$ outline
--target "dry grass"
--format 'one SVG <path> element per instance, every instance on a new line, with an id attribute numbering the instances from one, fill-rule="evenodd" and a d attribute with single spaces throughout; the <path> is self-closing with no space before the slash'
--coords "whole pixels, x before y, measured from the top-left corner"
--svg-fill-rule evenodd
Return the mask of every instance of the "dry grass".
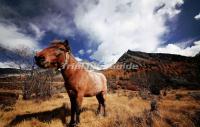
<path id="1" fill-rule="evenodd" d="M 158 101 L 159 107 L 158 111 L 150 112 L 150 100 L 143 100 L 139 97 L 134 96 L 130 98 L 129 96 L 122 94 L 107 94 L 107 107 L 108 117 L 95 116 L 95 112 L 98 105 L 95 97 L 89 98 L 85 98 L 83 104 L 83 108 L 85 109 L 81 114 L 81 122 L 80 127 L 141 127 L 145 127 L 149 126 L 158 127 L 168 127 L 175 126 L 186 127 L 190 126 L 191 127 L 196 127 L 192 120 L 192 117 L 197 110 L 200 110 L 200 103 L 194 100 L 187 95 L 188 91 L 182 91 L 169 92 L 166 97 L 163 97 Z M 64 103 L 69 103 L 69 99 L 66 94 L 61 94 L 65 97 L 63 98 L 54 97 L 46 101 L 34 102 L 36 101 L 28 101 L 18 100 L 13 110 L 8 112 L 0 111 L 0 127 L 7 125 L 10 121 L 14 119 L 16 115 L 30 113 L 28 114 L 46 111 L 54 109 L 60 106 Z M 30 120 L 25 120 L 19 123 L 16 127 L 62 127 L 63 125 L 60 119 L 53 119 L 48 123 L 42 122 L 34 118 Z M 177 93 L 182 95 L 183 97 L 178 100 L 175 97 Z M 69 124 L 70 117 L 67 116 L 66 119 Z M 130 91 L 128 94 L 132 94 Z"/>

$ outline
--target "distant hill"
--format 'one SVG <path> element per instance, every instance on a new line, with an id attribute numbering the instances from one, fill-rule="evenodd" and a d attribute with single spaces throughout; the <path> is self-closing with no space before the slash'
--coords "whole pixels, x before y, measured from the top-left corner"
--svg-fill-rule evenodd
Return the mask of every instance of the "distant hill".
<path id="1" fill-rule="evenodd" d="M 182 87 L 190 89 L 195 89 L 200 88 L 200 69 L 199 54 L 195 57 L 189 57 L 177 55 L 170 54 L 154 53 L 147 53 L 128 50 L 127 52 L 123 54 L 113 66 L 103 71 L 106 76 L 107 76 L 109 83 L 110 87 L 117 88 L 119 87 L 128 89 L 135 90 L 145 87 L 146 88 L 156 87 L 163 88 L 170 88 L 168 87 L 178 88 Z M 136 67 L 131 69 L 129 68 L 115 69 L 121 65 L 131 65 Z"/>
<path id="2" fill-rule="evenodd" d="M 194 57 L 199 58 L 200 58 L 200 52 Z"/>
<path id="3" fill-rule="evenodd" d="M 18 69 L 12 68 L 0 68 L 0 75 L 13 74 L 18 74 L 22 72 Z"/>

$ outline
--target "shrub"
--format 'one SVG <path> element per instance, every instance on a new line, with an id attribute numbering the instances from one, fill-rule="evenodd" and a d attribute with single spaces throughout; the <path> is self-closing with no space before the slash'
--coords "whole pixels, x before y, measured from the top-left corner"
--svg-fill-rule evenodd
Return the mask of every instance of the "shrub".
<path id="1" fill-rule="evenodd" d="M 178 94 L 174 95 L 176 96 L 176 100 L 180 100 L 183 96 L 184 95 Z"/>

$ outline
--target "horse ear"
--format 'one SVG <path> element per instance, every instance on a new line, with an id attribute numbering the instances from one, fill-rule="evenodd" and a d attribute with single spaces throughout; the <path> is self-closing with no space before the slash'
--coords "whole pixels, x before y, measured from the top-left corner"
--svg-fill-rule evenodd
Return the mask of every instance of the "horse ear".
<path id="1" fill-rule="evenodd" d="M 68 45 L 69 45 L 69 41 L 67 40 L 68 39 L 64 40 L 64 43 Z"/>
<path id="2" fill-rule="evenodd" d="M 67 50 L 68 51 L 70 52 L 71 50 L 69 45 L 69 41 L 67 39 L 64 41 L 65 47 Z"/>

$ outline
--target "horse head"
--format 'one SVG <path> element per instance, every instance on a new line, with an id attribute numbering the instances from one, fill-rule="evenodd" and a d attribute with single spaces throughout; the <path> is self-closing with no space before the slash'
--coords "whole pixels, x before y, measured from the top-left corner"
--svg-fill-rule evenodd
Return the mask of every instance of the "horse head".
<path id="1" fill-rule="evenodd" d="M 71 50 L 70 49 L 69 45 L 67 40 L 63 41 L 59 40 L 54 40 L 54 41 L 50 43 L 50 46 L 46 48 L 39 52 L 36 52 L 36 54 L 34 58 L 35 58 L 35 61 L 38 66 L 42 68 L 57 68 L 57 69 L 61 68 L 61 69 L 65 67 L 69 59 Z"/>

